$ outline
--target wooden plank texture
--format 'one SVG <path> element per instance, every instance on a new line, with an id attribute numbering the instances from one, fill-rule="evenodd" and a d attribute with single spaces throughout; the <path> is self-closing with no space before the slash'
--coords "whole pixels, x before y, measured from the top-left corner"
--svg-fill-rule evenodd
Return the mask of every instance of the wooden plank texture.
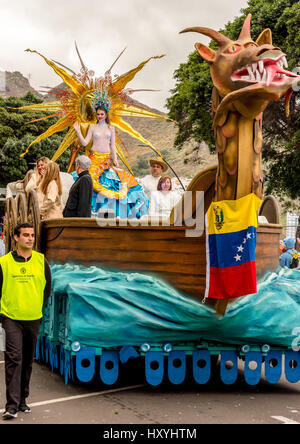
<path id="1" fill-rule="evenodd" d="M 187 295 L 203 300 L 205 288 L 206 265 L 205 234 L 199 237 L 186 237 L 184 227 L 134 227 L 130 226 L 100 227 L 92 220 L 72 219 L 68 225 L 67 220 L 46 222 L 42 226 L 42 249 L 48 260 L 57 263 L 79 263 L 87 266 L 97 265 L 110 270 L 132 272 L 137 272 L 158 277 Z M 281 230 L 281 226 L 277 225 L 265 226 L 258 226 L 256 255 L 257 273 L 261 277 L 265 272 L 277 269 L 279 258 L 279 242 Z"/>

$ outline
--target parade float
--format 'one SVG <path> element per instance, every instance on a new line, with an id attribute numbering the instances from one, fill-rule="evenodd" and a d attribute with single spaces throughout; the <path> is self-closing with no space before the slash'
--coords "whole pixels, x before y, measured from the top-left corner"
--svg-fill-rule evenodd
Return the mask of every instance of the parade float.
<path id="1" fill-rule="evenodd" d="M 254 42 L 250 34 L 250 16 L 247 16 L 237 41 L 232 41 L 222 34 L 208 28 L 189 28 L 181 32 L 195 31 L 211 37 L 218 45 L 218 52 L 197 42 L 196 50 L 209 63 L 214 86 L 212 95 L 213 125 L 218 156 L 218 165 L 199 172 L 190 184 L 178 205 L 173 209 L 168 227 L 162 220 L 141 219 L 71 218 L 40 221 L 35 191 L 26 198 L 21 195 L 7 201 L 6 222 L 7 250 L 13 248 L 13 228 L 17 222 L 27 220 L 33 222 L 37 235 L 35 248 L 44 253 L 52 265 L 53 291 L 45 310 L 36 352 L 37 361 L 48 363 L 53 370 L 60 371 L 66 381 L 77 379 L 85 383 L 99 377 L 102 383 L 110 385 L 118 381 L 119 375 L 129 362 L 144 360 L 146 381 L 152 385 L 160 385 L 166 378 L 173 384 L 182 384 L 189 370 L 198 384 L 209 382 L 212 368 L 220 357 L 220 378 L 226 385 L 237 381 L 239 359 L 244 361 L 244 377 L 247 384 L 254 385 L 260 381 L 263 362 L 266 381 L 277 383 L 284 372 L 287 381 L 296 382 L 300 379 L 299 331 L 300 327 L 300 286 L 298 270 L 278 270 L 280 230 L 278 204 L 272 196 L 263 197 L 262 152 L 262 116 L 267 104 L 286 94 L 286 111 L 296 75 L 284 69 L 286 62 L 284 53 L 272 44 L 271 31 L 266 28 Z M 163 118 L 133 104 L 125 86 L 148 61 L 113 81 L 109 69 L 104 77 L 95 81 L 82 62 L 82 76 L 66 73 L 67 67 L 43 58 L 65 82 L 68 88 L 59 93 L 57 101 L 22 108 L 51 111 L 60 117 L 57 123 L 32 143 L 69 127 L 69 131 L 51 160 L 56 160 L 63 151 L 72 145 L 69 171 L 79 150 L 72 124 L 79 120 L 84 135 L 95 119 L 91 106 L 94 92 L 104 87 L 112 102 L 110 117 L 112 124 L 151 147 L 155 148 L 123 120 L 122 116 Z M 226 217 L 222 203 L 238 207 L 249 195 L 256 199 L 253 233 L 241 230 L 250 237 L 252 252 L 246 261 L 256 265 L 252 270 L 253 288 L 241 294 L 229 293 L 219 298 L 207 291 L 208 274 L 214 272 L 209 253 L 209 227 L 204 228 L 203 213 L 210 213 L 217 230 L 222 232 Z M 130 165 L 124 153 L 124 144 L 118 132 L 117 151 L 125 166 L 130 170 Z M 234 288 L 238 267 L 234 269 L 225 285 Z M 260 204 L 259 215 L 265 216 L 265 223 L 257 223 L 257 208 Z M 238 247 L 242 252 L 248 244 L 247 235 Z M 223 252 L 225 262 L 230 254 L 230 245 Z M 202 192 L 203 200 L 197 200 L 196 192 Z M 243 272 L 242 277 L 247 284 L 248 275 Z M 259 279 L 256 292 L 256 274 Z M 189 215 L 183 211 L 189 207 Z"/>

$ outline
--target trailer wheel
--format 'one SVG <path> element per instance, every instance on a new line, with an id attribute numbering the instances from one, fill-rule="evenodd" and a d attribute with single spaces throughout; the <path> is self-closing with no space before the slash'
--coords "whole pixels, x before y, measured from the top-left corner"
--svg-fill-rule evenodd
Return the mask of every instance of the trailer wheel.
<path id="1" fill-rule="evenodd" d="M 19 193 L 16 197 L 16 201 L 17 219 L 17 223 L 27 222 L 27 201 L 25 196 L 23 193 Z"/>
<path id="2" fill-rule="evenodd" d="M 27 215 L 28 222 L 32 224 L 34 228 L 35 236 L 34 250 L 39 251 L 40 251 L 40 239 L 41 225 L 39 208 L 37 194 L 35 190 L 31 190 L 31 191 L 28 196 Z"/>

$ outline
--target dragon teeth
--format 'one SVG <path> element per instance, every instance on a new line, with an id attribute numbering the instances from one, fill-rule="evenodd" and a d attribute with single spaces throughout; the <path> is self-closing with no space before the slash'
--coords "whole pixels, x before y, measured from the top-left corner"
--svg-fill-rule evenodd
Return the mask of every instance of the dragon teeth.
<path id="1" fill-rule="evenodd" d="M 239 79 L 246 81 L 253 81 L 265 83 L 268 87 L 270 85 L 271 79 L 271 73 L 264 68 L 264 62 L 263 60 L 259 60 L 259 61 L 246 66 L 249 76 L 244 75 Z M 279 68 L 282 69 L 283 67 L 287 68 L 288 66 L 287 60 L 285 56 L 282 56 L 276 63 Z M 286 77 L 283 73 L 278 76 L 282 78 Z"/>
<path id="2" fill-rule="evenodd" d="M 255 80 L 255 77 L 252 70 L 250 66 L 247 66 L 247 70 L 249 74 L 250 80 Z"/>
<path id="3" fill-rule="evenodd" d="M 283 66 L 287 68 L 288 67 L 288 63 L 286 58 L 284 55 L 281 60 L 282 60 Z"/>
<path id="4" fill-rule="evenodd" d="M 267 73 L 266 85 L 269 86 L 271 82 L 271 75 L 268 70 Z"/>
<path id="5" fill-rule="evenodd" d="M 266 69 L 263 70 L 262 81 L 261 79 L 262 83 L 266 83 L 267 81 L 267 73 Z"/>
<path id="6" fill-rule="evenodd" d="M 254 73 L 257 69 L 258 65 L 257 63 L 253 63 L 252 66 L 252 70 Z"/>

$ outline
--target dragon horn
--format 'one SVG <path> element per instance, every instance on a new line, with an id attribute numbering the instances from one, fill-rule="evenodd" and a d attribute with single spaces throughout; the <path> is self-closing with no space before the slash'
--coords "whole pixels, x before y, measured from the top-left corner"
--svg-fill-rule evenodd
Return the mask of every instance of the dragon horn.
<path id="1" fill-rule="evenodd" d="M 251 33 L 250 29 L 251 25 L 251 14 L 248 14 L 244 22 L 242 29 L 238 38 L 238 40 L 247 40 L 251 39 Z"/>
<path id="2" fill-rule="evenodd" d="M 224 35 L 217 31 L 204 27 L 190 27 L 192 28 L 187 28 L 181 31 L 180 34 L 182 33 L 189 32 L 197 32 L 205 35 L 209 37 L 215 41 L 218 45 L 220 47 L 224 46 L 231 42 L 231 40 Z"/>

